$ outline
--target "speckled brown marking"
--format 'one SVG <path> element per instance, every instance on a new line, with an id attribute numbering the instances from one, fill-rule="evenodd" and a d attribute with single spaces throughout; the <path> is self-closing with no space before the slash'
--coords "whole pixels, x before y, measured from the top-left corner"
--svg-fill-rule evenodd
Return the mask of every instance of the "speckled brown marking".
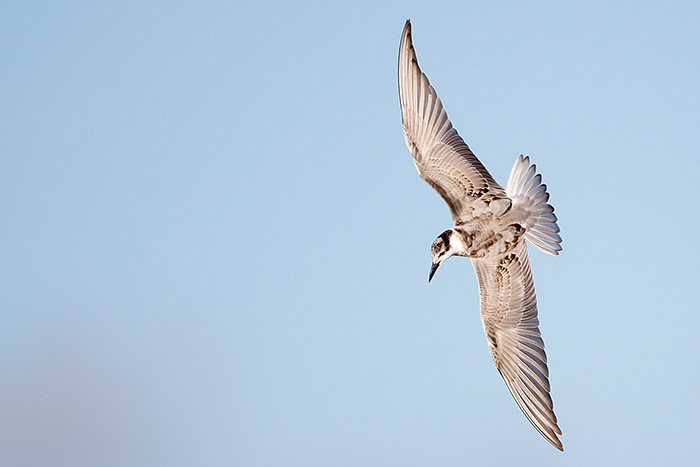
<path id="1" fill-rule="evenodd" d="M 515 253 L 511 253 L 507 255 L 500 261 L 498 268 L 503 270 L 507 270 L 509 266 L 515 262 L 517 258 L 516 254 Z"/>
<path id="2" fill-rule="evenodd" d="M 513 203 L 511 200 L 508 206 L 501 215 L 502 216 L 506 214 L 512 209 Z"/>
<path id="3" fill-rule="evenodd" d="M 495 332 L 495 328 L 490 328 L 487 334 L 487 338 L 489 343 L 493 346 L 494 350 L 498 348 L 498 344 L 497 344 Z"/>
<path id="4" fill-rule="evenodd" d="M 517 244 L 520 237 L 525 233 L 525 229 L 519 224 L 515 223 L 508 226 L 509 229 L 511 230 L 514 237 L 512 241 L 504 241 L 506 247 L 504 251 L 508 251 Z"/>
<path id="5" fill-rule="evenodd" d="M 488 250 L 503 237 L 502 236 L 501 234 L 493 234 L 489 237 L 489 241 L 485 243 L 482 249 Z"/>

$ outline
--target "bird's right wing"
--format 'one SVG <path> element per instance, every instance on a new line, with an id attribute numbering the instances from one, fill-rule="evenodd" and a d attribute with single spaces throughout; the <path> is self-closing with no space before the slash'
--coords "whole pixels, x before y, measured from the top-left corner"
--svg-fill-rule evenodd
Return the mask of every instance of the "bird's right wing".
<path id="1" fill-rule="evenodd" d="M 407 145 L 413 156 L 414 162 L 421 177 L 438 192 L 448 205 L 455 221 L 465 221 L 481 215 L 480 210 L 489 205 L 493 200 L 506 198 L 505 190 L 498 184 L 469 148 L 453 127 L 440 100 L 425 74 L 420 70 L 412 42 L 410 21 L 406 21 L 400 46 L 398 70 L 400 100 L 404 133 Z M 480 204 L 479 200 L 486 202 Z"/>
<path id="2" fill-rule="evenodd" d="M 538 324 L 536 296 L 525 240 L 521 239 L 512 251 L 495 258 L 471 259 L 479 282 L 482 321 L 491 355 L 511 394 L 529 421 L 545 438 L 559 450 L 563 450 L 563 445 L 556 435 L 561 434 L 553 408 L 548 377 L 547 359 Z"/>

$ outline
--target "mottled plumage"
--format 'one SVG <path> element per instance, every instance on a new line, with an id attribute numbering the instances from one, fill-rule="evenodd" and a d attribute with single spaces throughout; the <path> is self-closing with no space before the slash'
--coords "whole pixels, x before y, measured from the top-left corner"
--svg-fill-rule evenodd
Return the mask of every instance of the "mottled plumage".
<path id="1" fill-rule="evenodd" d="M 407 20 L 403 33 L 400 48 L 398 69 L 401 110 L 405 139 L 419 174 L 447 203 L 455 225 L 440 235 L 431 246 L 432 265 L 429 281 L 442 262 L 454 255 L 470 257 L 479 283 L 481 315 L 490 353 L 510 392 L 529 421 L 548 441 L 562 451 L 563 447 L 557 435 L 561 434 L 553 408 L 548 377 L 547 359 L 538 325 L 536 296 L 527 250 L 527 241 L 547 253 L 555 255 L 561 250 L 559 232 L 553 207 L 548 202 L 549 194 L 528 157 L 518 156 L 505 190 L 497 183 L 454 129 L 438 96 L 418 64 L 411 38 L 411 23 Z"/>

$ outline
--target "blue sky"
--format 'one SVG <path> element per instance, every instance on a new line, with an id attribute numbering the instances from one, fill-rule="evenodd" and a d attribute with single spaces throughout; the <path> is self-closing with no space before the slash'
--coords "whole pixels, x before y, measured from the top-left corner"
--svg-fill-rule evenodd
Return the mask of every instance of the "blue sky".
<path id="1" fill-rule="evenodd" d="M 1 7 L 0 26 L 0 197 L 3 209 L 0 273 L 0 464 L 9 466 L 78 465 L 404 466 L 519 465 L 687 465 L 696 462 L 700 412 L 698 272 L 693 253 L 699 229 L 700 7 L 696 2 L 527 2 L 369 2 L 345 6 L 322 3 L 23 2 Z M 548 352 L 553 397 L 566 451 L 560 454 L 533 429 L 512 400 L 490 358 L 479 319 L 477 282 L 468 260 L 457 258 L 445 263 L 428 286 L 430 243 L 452 223 L 446 205 L 417 175 L 402 136 L 396 81 L 397 50 L 405 19 L 412 19 L 417 55 L 461 135 L 502 185 L 520 152 L 536 161 L 559 217 L 565 251 L 556 259 L 531 249 L 543 334 Z"/>

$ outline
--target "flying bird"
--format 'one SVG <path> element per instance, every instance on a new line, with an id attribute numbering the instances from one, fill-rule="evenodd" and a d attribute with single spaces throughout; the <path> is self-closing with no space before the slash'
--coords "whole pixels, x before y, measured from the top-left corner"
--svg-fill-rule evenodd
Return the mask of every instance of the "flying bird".
<path id="1" fill-rule="evenodd" d="M 563 446 L 558 437 L 562 433 L 558 425 L 551 398 L 547 360 L 540 331 L 535 290 L 528 254 L 528 243 L 548 254 L 557 255 L 561 249 L 561 239 L 554 209 L 548 202 L 550 194 L 529 158 L 519 155 L 513 167 L 505 189 L 497 183 L 453 127 L 435 90 L 419 67 L 412 41 L 410 19 L 405 25 L 401 39 L 398 66 L 399 95 L 405 140 L 419 174 L 447 203 L 455 225 L 439 235 L 431 247 L 432 264 L 428 281 L 432 279 L 440 264 L 455 255 L 470 258 L 478 280 L 482 323 L 491 356 L 513 397 L 529 421 L 556 448 L 563 451 Z"/>

